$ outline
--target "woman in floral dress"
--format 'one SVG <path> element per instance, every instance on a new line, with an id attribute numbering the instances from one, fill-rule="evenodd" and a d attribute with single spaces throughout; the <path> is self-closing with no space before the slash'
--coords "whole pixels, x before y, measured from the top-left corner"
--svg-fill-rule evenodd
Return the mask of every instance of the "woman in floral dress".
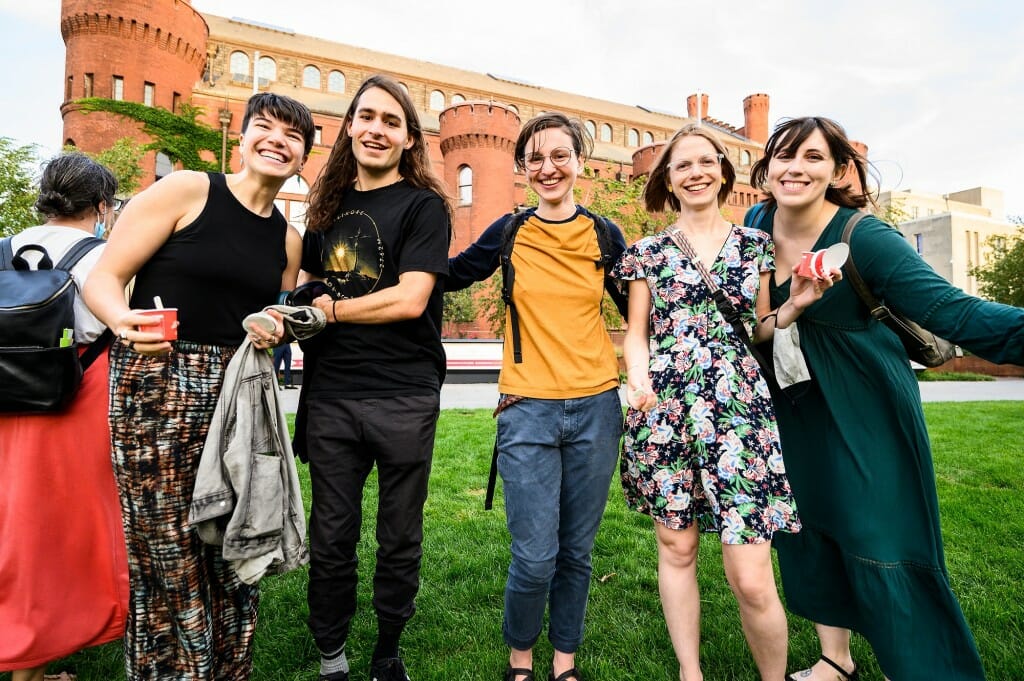
<path id="1" fill-rule="evenodd" d="M 716 532 L 721 536 L 725 574 L 738 601 L 744 632 L 762 679 L 778 681 L 786 674 L 787 622 L 774 580 L 770 551 L 774 532 L 799 532 L 800 526 L 784 467 L 772 402 L 758 363 L 718 310 L 696 264 L 674 243 L 673 232 L 687 240 L 698 258 L 741 313 L 749 329 L 768 312 L 767 280 L 774 267 L 773 244 L 764 233 L 727 223 L 719 212 L 735 181 L 735 172 L 720 142 L 706 128 L 688 126 L 678 131 L 662 152 L 643 191 L 648 211 L 676 210 L 680 218 L 666 230 L 633 244 L 617 263 L 612 275 L 630 282 L 628 329 L 623 348 L 627 365 L 629 410 L 621 464 L 623 485 L 629 507 L 652 516 L 657 536 L 659 588 L 667 625 L 680 666 L 679 679 L 702 680 L 699 658 L 699 597 L 695 572 L 700 531 Z M 794 275 L 795 301 L 778 312 L 780 329 L 787 326 L 833 282 L 831 277 L 819 282 Z"/>

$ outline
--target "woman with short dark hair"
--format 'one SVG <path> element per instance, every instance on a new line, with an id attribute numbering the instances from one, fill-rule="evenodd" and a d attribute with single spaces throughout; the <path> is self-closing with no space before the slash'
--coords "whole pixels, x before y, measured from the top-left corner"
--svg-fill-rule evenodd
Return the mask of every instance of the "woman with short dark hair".
<path id="1" fill-rule="evenodd" d="M 191 680 L 200 678 L 242 681 L 250 677 L 259 588 L 241 581 L 219 546 L 204 544 L 188 518 L 197 469 L 230 359 L 247 335 L 241 324 L 246 316 L 278 301 L 280 292 L 294 288 L 299 266 L 302 239 L 273 204 L 284 183 L 302 169 L 312 145 L 314 128 L 311 112 L 298 101 L 272 93 L 260 93 L 248 99 L 239 146 L 243 169 L 231 174 L 176 171 L 137 195 L 120 216 L 107 249 L 86 287 L 86 301 L 119 337 L 111 349 L 110 420 L 114 466 L 120 491 L 131 575 L 132 599 L 124 642 L 127 679 Z M 281 342 L 285 333 L 280 315 L 270 311 L 277 321 L 274 332 L 252 325 L 247 336 L 256 348 L 265 350 Z M 177 309 L 178 326 L 171 341 L 154 328 L 159 319 L 142 313 L 158 304 Z M 130 302 L 125 300 L 125 286 L 135 278 Z"/>

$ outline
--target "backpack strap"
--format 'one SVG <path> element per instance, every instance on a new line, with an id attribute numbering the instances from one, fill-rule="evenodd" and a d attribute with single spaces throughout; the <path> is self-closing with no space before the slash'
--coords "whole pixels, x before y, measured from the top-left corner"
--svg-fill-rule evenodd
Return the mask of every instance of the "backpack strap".
<path id="1" fill-rule="evenodd" d="M 868 309 L 873 318 L 881 320 L 890 315 L 888 308 L 874 296 L 863 280 L 856 267 L 851 249 L 845 264 L 843 268 L 848 282 Z M 847 221 L 842 234 L 842 242 L 849 246 L 853 231 L 857 225 L 867 214 L 861 211 L 856 211 Z"/>
<path id="2" fill-rule="evenodd" d="M 105 242 L 100 238 L 90 236 L 79 240 L 67 252 L 56 265 L 55 269 L 69 272 L 86 254 Z M 83 372 L 108 348 L 113 339 L 113 333 L 108 327 L 89 345 L 79 358 Z"/>
<path id="3" fill-rule="evenodd" d="M 760 228 L 760 223 L 762 222 L 766 212 L 767 205 L 763 202 L 759 202 L 752 207 L 748 213 L 748 217 L 750 224 L 749 226 L 753 228 Z"/>
<path id="4" fill-rule="evenodd" d="M 531 211 L 510 214 L 503 227 L 500 257 L 500 264 L 502 275 L 502 299 L 508 309 L 509 309 L 514 363 L 522 363 L 521 343 L 518 314 L 512 295 L 514 284 L 515 274 L 511 259 L 515 238 L 519 229 L 533 212 Z"/>
<path id="5" fill-rule="evenodd" d="M 9 270 L 13 268 L 13 260 L 12 237 L 8 237 L 0 240 L 0 270 Z"/>
<path id="6" fill-rule="evenodd" d="M 109 347 L 113 339 L 114 335 L 110 328 L 106 328 L 88 347 L 79 358 L 83 372 Z"/>
<path id="7" fill-rule="evenodd" d="M 90 236 L 81 239 L 72 246 L 58 263 L 55 268 L 60 270 L 69 271 L 75 266 L 82 257 L 95 248 L 104 243 L 104 240 L 99 238 Z"/>
<path id="8" fill-rule="evenodd" d="M 601 255 L 597 265 L 605 269 L 605 289 L 621 315 L 626 318 L 628 311 L 628 294 L 620 289 L 615 279 L 610 276 L 611 269 L 615 264 L 615 259 L 612 254 L 613 250 L 611 231 L 611 222 L 603 216 L 592 214 L 599 247 Z"/>

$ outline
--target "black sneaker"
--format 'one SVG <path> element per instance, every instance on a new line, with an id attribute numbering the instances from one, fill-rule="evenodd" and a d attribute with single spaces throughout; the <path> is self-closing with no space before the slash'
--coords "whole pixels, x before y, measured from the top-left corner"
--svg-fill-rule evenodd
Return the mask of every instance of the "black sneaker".
<path id="1" fill-rule="evenodd" d="M 370 677 L 371 681 L 410 681 L 409 677 L 401 657 L 395 657 L 393 658 L 385 658 L 373 661 L 370 668 Z"/>
<path id="2" fill-rule="evenodd" d="M 349 673 L 340 671 L 325 675 L 321 674 L 318 678 L 318 681 L 349 681 Z"/>

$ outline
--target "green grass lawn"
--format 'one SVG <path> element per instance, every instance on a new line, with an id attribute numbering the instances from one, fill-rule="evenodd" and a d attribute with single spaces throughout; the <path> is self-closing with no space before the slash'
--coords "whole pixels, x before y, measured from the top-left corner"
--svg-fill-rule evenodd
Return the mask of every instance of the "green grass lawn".
<path id="1" fill-rule="evenodd" d="M 483 511 L 483 497 L 493 437 L 493 423 L 488 410 L 450 410 L 441 413 L 425 525 L 424 559 L 418 609 L 401 642 L 412 680 L 498 680 L 508 657 L 500 635 L 503 590 L 509 542 L 498 492 L 495 511 Z M 1024 584 L 1024 443 L 1019 429 L 1024 422 L 1024 402 L 926 403 L 925 409 L 933 442 L 947 558 L 952 583 L 977 639 L 989 679 L 1024 679 L 1024 609 L 1019 594 Z M 617 477 L 610 486 L 608 508 L 597 540 L 586 640 L 576 660 L 589 681 L 677 680 L 677 666 L 664 625 L 657 592 L 655 547 L 650 519 L 625 509 Z M 306 628 L 305 568 L 289 574 L 264 579 L 255 651 L 255 681 L 316 680 L 319 659 Z M 723 576 L 717 537 L 703 537 L 699 565 L 703 619 L 702 662 L 708 681 L 758 678 L 739 625 L 736 605 Z M 373 526 L 375 499 L 371 478 L 360 556 L 362 560 L 359 607 L 348 645 L 354 680 L 365 680 L 376 632 L 370 593 L 374 549 Z M 119 643 L 84 651 L 50 667 L 76 671 L 80 681 L 116 681 L 124 679 Z M 790 670 L 812 662 L 819 653 L 810 623 L 790 617 Z M 865 641 L 854 637 L 854 655 L 861 666 L 864 681 L 882 678 Z M 547 675 L 551 648 L 543 636 L 535 652 L 538 679 Z M 299 466 L 308 501 L 308 469 Z"/>

